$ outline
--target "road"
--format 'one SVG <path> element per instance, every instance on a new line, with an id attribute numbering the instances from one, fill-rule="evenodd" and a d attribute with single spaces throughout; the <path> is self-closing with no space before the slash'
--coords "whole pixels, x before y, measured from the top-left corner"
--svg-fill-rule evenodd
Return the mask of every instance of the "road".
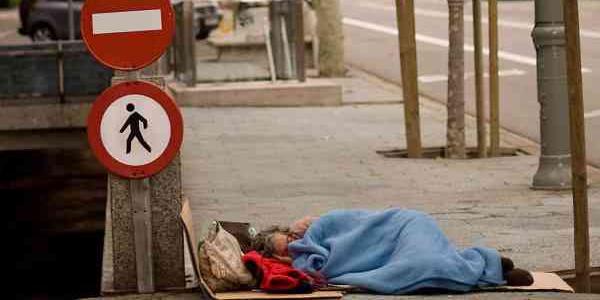
<path id="1" fill-rule="evenodd" d="M 531 36 L 534 20 L 534 1 L 499 1 L 500 84 L 501 126 L 538 142 L 540 137 L 539 120 L 539 104 L 537 100 L 536 79 L 536 55 Z M 394 0 L 342 0 L 342 8 L 345 36 L 346 62 L 351 65 L 394 83 L 401 84 Z M 416 22 L 420 92 L 442 102 L 446 100 L 447 87 L 446 83 L 448 47 L 448 9 L 446 0 L 416 0 Z M 580 1 L 583 75 L 586 118 L 587 151 L 589 160 L 596 165 L 600 165 L 600 139 L 593 139 L 600 127 L 600 88 L 594 85 L 600 81 L 600 20 L 600 1 Z M 472 6 L 470 1 L 466 1 L 465 10 L 465 96 L 467 111 L 471 114 L 475 113 L 473 66 Z M 484 45 L 488 45 L 487 36 L 487 2 L 483 0 L 482 7 L 484 22 Z M 484 59 L 487 67 L 487 54 Z"/>
<path id="2" fill-rule="evenodd" d="M 534 18 L 534 1 L 499 1 L 500 67 L 501 124 L 504 128 L 539 142 L 539 105 L 537 100 L 536 79 L 536 56 L 531 37 Z M 394 0 L 341 0 L 344 19 L 346 58 L 348 64 L 395 83 L 401 84 Z M 421 93 L 442 102 L 446 100 L 447 49 L 447 35 L 448 17 L 446 0 L 416 0 L 416 9 L 419 77 Z M 587 153 L 591 162 L 600 167 L 600 139 L 594 139 L 596 130 L 600 128 L 600 101 L 596 101 L 600 96 L 600 87 L 596 87 L 595 83 L 600 81 L 600 20 L 600 1 L 592 0 L 580 0 L 581 19 L 582 57 L 584 72 L 584 91 L 586 114 Z M 474 92 L 472 33 L 472 2 L 467 0 L 465 7 L 466 78 L 465 85 L 467 111 L 471 114 L 475 113 Z M 17 9 L 0 11 L 0 44 L 30 43 L 28 38 L 19 35 L 15 29 L 19 27 Z M 487 45 L 487 22 L 484 22 L 484 45 Z M 487 2 L 483 1 L 483 17 L 487 19 Z"/>

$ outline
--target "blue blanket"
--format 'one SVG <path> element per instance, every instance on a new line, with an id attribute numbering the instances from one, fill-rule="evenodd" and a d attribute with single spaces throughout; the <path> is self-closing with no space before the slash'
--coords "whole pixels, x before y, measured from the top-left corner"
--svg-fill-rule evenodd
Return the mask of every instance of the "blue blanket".
<path id="1" fill-rule="evenodd" d="M 479 286 L 503 285 L 500 257 L 497 251 L 488 248 L 476 247 L 459 251 L 449 241 L 431 217 L 423 213 L 411 210 L 390 209 L 384 211 L 348 210 L 333 211 L 322 216 L 309 227 L 304 237 L 289 244 L 289 251 L 293 259 L 293 266 L 308 273 L 324 276 L 328 283 L 350 285 L 385 294 L 405 294 L 424 288 L 437 288 L 464 292 Z"/>

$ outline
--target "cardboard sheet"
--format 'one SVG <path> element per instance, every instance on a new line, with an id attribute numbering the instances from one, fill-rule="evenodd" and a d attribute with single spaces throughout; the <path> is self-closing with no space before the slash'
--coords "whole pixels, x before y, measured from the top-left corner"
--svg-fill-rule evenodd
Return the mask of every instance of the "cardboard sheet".
<path id="1" fill-rule="evenodd" d="M 489 290 L 494 291 L 504 291 L 508 290 L 513 291 L 554 291 L 569 292 L 573 293 L 574 291 L 565 281 L 556 274 L 552 273 L 532 272 L 532 275 L 534 279 L 534 284 L 530 286 L 503 286 L 499 287 L 489 288 Z"/>
<path id="2" fill-rule="evenodd" d="M 357 289 L 350 286 L 338 286 L 335 291 L 321 291 L 309 294 L 272 294 L 256 291 L 247 291 L 220 293 L 213 293 L 201 277 L 196 257 L 196 251 L 197 241 L 194 233 L 191 210 L 189 205 L 189 201 L 184 200 L 182 209 L 181 218 L 184 225 L 186 239 L 195 268 L 195 272 L 201 284 L 202 289 L 213 299 L 218 300 L 229 300 L 254 299 L 254 300 L 271 299 L 339 299 L 343 296 L 342 291 L 352 291 Z M 519 287 L 509 286 L 493 287 L 482 289 L 487 292 L 502 291 L 548 291 L 573 292 L 575 291 L 562 279 L 555 273 L 532 272 L 534 279 L 534 284 L 530 286 Z"/>
<path id="3" fill-rule="evenodd" d="M 262 292 L 254 291 L 245 291 L 241 292 L 216 293 L 214 300 L 237 300 L 252 299 L 256 300 L 277 299 L 340 299 L 344 295 L 340 292 L 328 291 L 321 291 L 308 294 L 271 294 Z"/>
<path id="4" fill-rule="evenodd" d="M 181 219 L 183 224 L 185 237 L 187 241 L 188 249 L 194 265 L 195 273 L 199 280 L 201 287 L 205 293 L 213 299 L 218 300 L 234 300 L 249 299 L 249 300 L 274 299 L 338 299 L 342 298 L 343 294 L 337 291 L 323 291 L 307 294 L 272 294 L 256 291 L 247 291 L 220 293 L 215 293 L 211 290 L 203 279 L 200 272 L 196 256 L 196 248 L 198 244 L 195 236 L 191 209 L 188 202 L 185 198 L 182 206 Z"/>

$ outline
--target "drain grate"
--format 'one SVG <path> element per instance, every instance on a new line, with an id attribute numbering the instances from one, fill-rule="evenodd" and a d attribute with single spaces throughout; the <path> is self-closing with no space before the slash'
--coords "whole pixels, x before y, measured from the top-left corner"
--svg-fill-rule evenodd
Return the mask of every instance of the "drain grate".
<path id="1" fill-rule="evenodd" d="M 429 147 L 422 149 L 422 159 L 435 159 L 446 158 L 446 147 Z M 392 149 L 386 150 L 375 151 L 379 154 L 387 158 L 408 158 L 408 151 L 405 149 Z M 517 156 L 530 155 L 530 154 L 523 150 L 518 148 L 500 148 L 500 156 L 503 157 Z M 467 159 L 475 159 L 479 158 L 478 149 L 474 147 L 467 147 Z"/>

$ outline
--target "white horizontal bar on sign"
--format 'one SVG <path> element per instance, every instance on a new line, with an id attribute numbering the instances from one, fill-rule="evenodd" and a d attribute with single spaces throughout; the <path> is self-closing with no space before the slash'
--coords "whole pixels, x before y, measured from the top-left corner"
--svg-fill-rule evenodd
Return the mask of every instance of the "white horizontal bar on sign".
<path id="1" fill-rule="evenodd" d="M 133 32 L 148 31 L 161 30 L 162 28 L 161 9 L 153 9 L 151 10 L 140 10 L 117 12 L 92 14 L 92 30 L 93 34 L 101 34 L 120 33 Z"/>

